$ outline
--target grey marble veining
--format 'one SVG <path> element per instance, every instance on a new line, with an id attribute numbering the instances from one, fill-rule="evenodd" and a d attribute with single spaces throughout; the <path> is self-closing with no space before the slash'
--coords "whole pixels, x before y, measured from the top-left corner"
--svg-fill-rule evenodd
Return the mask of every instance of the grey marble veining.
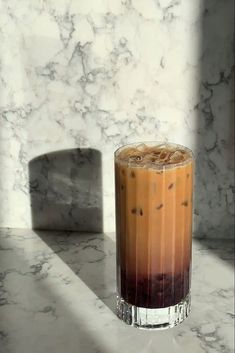
<path id="1" fill-rule="evenodd" d="M 232 241 L 193 241 L 192 313 L 184 323 L 173 329 L 157 332 L 144 331 L 129 327 L 120 321 L 114 314 L 115 298 L 115 249 L 114 234 L 101 234 L 40 231 L 36 233 L 32 230 L 0 230 L 0 353 L 66 353 L 117 353 L 121 352 L 132 353 L 136 352 L 149 353 L 232 353 L 234 349 L 234 334 L 233 330 L 234 318 L 234 277 Z"/>
<path id="2" fill-rule="evenodd" d="M 194 150 L 196 159 L 195 234 L 204 237 L 232 237 L 234 208 L 233 153 L 233 92 L 233 1 L 144 0 L 84 0 L 43 0 L 29 1 L 5 0 L 0 2 L 0 195 L 1 204 L 0 226 L 26 228 L 36 224 L 42 228 L 74 229 L 83 230 L 91 218 L 90 231 L 102 226 L 105 231 L 114 231 L 114 198 L 113 153 L 118 146 L 126 143 L 147 140 L 167 140 L 186 145 Z M 101 156 L 95 161 L 96 173 L 88 161 L 87 168 L 93 175 L 85 181 L 83 175 L 85 168 L 78 172 L 77 161 L 72 158 L 77 152 L 76 148 L 96 150 Z M 96 183 L 99 188 L 96 195 L 94 191 Z M 42 194 L 37 194 L 37 185 Z"/>

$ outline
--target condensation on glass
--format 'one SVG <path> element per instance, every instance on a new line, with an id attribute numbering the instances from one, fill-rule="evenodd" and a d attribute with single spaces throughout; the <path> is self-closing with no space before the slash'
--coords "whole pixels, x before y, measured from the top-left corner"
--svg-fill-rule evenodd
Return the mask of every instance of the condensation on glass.
<path id="1" fill-rule="evenodd" d="M 190 300 L 191 256 L 192 232 L 193 175 L 193 159 L 192 152 L 186 147 L 170 143 L 164 144 L 152 142 L 122 146 L 115 153 L 116 220 L 117 245 L 117 314 L 121 319 L 132 326 L 157 329 L 173 327 L 180 323 L 188 316 L 191 307 Z"/>

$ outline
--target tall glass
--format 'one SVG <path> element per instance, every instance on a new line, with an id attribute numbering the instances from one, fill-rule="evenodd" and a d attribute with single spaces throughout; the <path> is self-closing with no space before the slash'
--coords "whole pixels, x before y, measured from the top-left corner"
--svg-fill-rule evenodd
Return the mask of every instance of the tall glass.
<path id="1" fill-rule="evenodd" d="M 174 144 L 162 144 L 154 142 L 132 144 L 121 147 L 115 153 L 116 218 L 117 246 L 117 316 L 128 324 L 136 327 L 158 329 L 174 327 L 185 319 L 190 311 L 190 288 L 191 266 L 193 179 L 193 156 L 191 151 L 186 147 Z"/>

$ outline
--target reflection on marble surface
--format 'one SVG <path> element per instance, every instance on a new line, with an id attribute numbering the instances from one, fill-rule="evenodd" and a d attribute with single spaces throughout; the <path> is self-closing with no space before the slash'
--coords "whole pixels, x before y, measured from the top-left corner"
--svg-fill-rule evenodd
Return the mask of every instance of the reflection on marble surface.
<path id="1" fill-rule="evenodd" d="M 233 53 L 233 1 L 143 0 L 134 1 L 128 0 L 57 0 L 28 1 L 6 0 L 0 2 L 0 161 L 1 165 L 0 192 L 1 207 L 0 227 L 31 228 L 31 215 L 28 181 L 28 163 L 34 158 L 51 152 L 74 148 L 95 148 L 102 153 L 104 231 L 114 230 L 114 199 L 113 150 L 124 143 L 145 140 L 170 140 L 193 148 L 197 161 L 197 186 L 195 220 L 195 228 L 200 236 L 217 237 L 232 237 L 233 207 L 233 178 L 230 153 L 232 143 L 231 132 Z"/>
<path id="2" fill-rule="evenodd" d="M 36 232 L 17 229 L 13 230 L 1 230 L 0 235 L 0 353 L 7 353 L 66 353 L 117 353 L 121 352 L 134 353 L 233 353 L 233 329 L 234 310 L 233 295 L 233 268 L 229 265 L 233 255 L 230 250 L 225 258 L 218 258 L 208 248 L 215 248 L 213 241 L 206 243 L 194 242 L 193 259 L 192 314 L 183 324 L 171 330 L 158 332 L 143 331 L 127 326 L 117 319 L 113 312 L 115 299 L 115 243 L 113 234 L 83 234 L 64 232 Z"/>

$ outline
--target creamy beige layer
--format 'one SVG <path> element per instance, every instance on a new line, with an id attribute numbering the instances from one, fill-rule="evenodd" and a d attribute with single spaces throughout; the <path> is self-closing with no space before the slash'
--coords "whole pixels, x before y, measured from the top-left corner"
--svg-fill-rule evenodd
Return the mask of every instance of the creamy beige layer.
<path id="1" fill-rule="evenodd" d="M 115 164 L 116 184 L 116 208 L 117 238 L 119 262 L 120 267 L 130 274 L 136 274 L 146 276 L 161 273 L 166 273 L 177 274 L 190 267 L 191 255 L 192 215 L 193 162 L 191 158 L 182 165 L 174 165 L 171 169 L 159 170 L 130 166 L 119 161 Z"/>

